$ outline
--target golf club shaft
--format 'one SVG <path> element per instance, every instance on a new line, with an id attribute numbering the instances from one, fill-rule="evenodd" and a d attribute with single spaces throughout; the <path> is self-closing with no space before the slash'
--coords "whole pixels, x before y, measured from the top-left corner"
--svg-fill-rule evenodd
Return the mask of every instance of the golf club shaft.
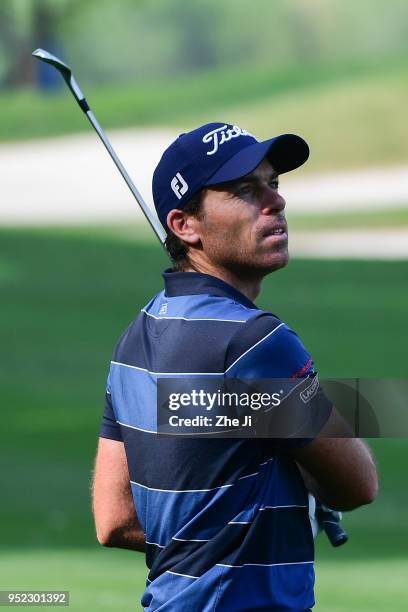
<path id="1" fill-rule="evenodd" d="M 158 220 L 157 220 L 144 200 L 141 194 L 133 182 L 122 163 L 118 157 L 105 133 L 91 110 L 85 111 L 87 118 L 97 133 L 115 164 L 140 207 L 153 230 L 163 247 L 165 238 L 165 233 Z"/>

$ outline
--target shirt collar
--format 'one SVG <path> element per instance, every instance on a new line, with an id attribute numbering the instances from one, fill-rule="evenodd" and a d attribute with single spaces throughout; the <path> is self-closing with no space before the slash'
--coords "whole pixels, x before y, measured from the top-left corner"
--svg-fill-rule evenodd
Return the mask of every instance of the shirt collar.
<path id="1" fill-rule="evenodd" d="M 243 294 L 232 286 L 224 281 L 214 276 L 198 272 L 174 272 L 169 268 L 164 271 L 163 275 L 165 286 L 165 295 L 168 297 L 174 297 L 182 295 L 191 295 L 204 294 L 223 297 L 228 297 L 240 303 L 249 308 L 257 309 L 257 306 Z"/>

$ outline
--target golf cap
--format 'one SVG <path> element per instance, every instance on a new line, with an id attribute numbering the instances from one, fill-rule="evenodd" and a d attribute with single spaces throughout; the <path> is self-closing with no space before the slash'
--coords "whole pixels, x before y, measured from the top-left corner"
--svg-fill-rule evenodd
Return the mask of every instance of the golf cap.
<path id="1" fill-rule="evenodd" d="M 182 209 L 195 194 L 203 188 L 238 179 L 252 172 L 264 158 L 268 159 L 277 173 L 281 174 L 292 170 L 302 165 L 309 157 L 309 147 L 301 137 L 293 134 L 283 134 L 265 141 L 260 142 L 251 134 L 238 126 L 220 122 L 207 124 L 189 132 L 181 134 L 164 152 L 154 172 L 152 186 L 155 208 L 163 227 L 167 228 L 166 220 L 169 211 L 176 208 Z"/>

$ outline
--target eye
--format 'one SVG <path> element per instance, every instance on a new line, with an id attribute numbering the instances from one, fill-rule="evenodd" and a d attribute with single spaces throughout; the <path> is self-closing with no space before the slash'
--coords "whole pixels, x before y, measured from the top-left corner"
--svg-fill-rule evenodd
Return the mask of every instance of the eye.
<path id="1" fill-rule="evenodd" d="M 268 183 L 274 189 L 278 189 L 279 187 L 279 181 L 278 179 L 274 179 Z"/>
<path id="2" fill-rule="evenodd" d="M 247 196 L 252 194 L 254 189 L 252 185 L 248 183 L 241 186 L 237 189 L 236 194 L 239 196 Z"/>

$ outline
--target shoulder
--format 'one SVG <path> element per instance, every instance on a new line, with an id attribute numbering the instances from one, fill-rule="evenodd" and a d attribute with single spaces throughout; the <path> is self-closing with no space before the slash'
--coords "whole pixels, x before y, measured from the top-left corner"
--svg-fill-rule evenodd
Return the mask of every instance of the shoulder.
<path id="1" fill-rule="evenodd" d="M 163 295 L 165 291 L 162 291 L 157 294 L 142 308 L 138 311 L 119 337 L 115 345 L 112 358 L 113 361 L 119 360 L 120 361 L 128 351 L 132 349 L 139 340 L 141 329 L 141 323 L 149 314 L 152 309 L 154 312 L 154 306 Z"/>
<path id="2" fill-rule="evenodd" d="M 250 318 L 230 340 L 226 357 L 226 371 L 229 376 L 244 377 L 280 377 L 284 378 L 299 377 L 310 374 L 313 370 L 313 362 L 312 357 L 295 331 L 273 314 L 265 311 L 258 311 L 254 316 Z"/>

